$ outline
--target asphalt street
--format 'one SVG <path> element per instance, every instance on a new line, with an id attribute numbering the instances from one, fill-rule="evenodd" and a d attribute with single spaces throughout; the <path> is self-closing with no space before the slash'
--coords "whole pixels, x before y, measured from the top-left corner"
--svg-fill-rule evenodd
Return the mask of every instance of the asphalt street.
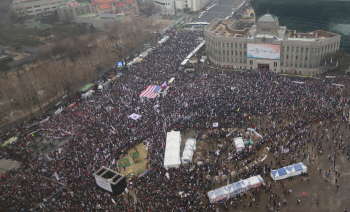
<path id="1" fill-rule="evenodd" d="M 243 2 L 240 0 L 220 0 L 217 6 L 213 8 L 204 15 L 199 19 L 197 19 L 193 22 L 206 22 L 210 23 L 216 18 L 226 18 L 227 16 L 231 16 L 231 15 L 233 11 L 232 9 L 235 8 L 235 9 Z"/>

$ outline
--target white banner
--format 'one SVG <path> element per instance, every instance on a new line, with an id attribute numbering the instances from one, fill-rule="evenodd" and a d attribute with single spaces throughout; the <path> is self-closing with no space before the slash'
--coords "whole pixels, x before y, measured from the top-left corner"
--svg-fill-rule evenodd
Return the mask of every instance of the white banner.
<path id="1" fill-rule="evenodd" d="M 331 83 L 333 84 L 331 85 L 344 87 L 344 85 L 342 84 Z"/>
<path id="2" fill-rule="evenodd" d="M 335 76 L 325 76 L 325 78 L 335 78 Z"/>
<path id="3" fill-rule="evenodd" d="M 263 138 L 263 136 L 262 136 L 258 133 L 257 133 L 255 129 L 249 128 L 247 128 L 247 130 L 253 132 L 255 135 L 260 137 Z"/>
<path id="4" fill-rule="evenodd" d="M 247 48 L 247 57 L 250 58 L 271 59 L 278 60 L 280 59 L 280 45 L 264 44 L 248 43 Z"/>
<path id="5" fill-rule="evenodd" d="M 113 192 L 109 181 L 96 176 L 95 175 L 95 179 L 98 186 L 108 191 Z"/>
<path id="6" fill-rule="evenodd" d="M 59 181 L 59 178 L 57 172 L 54 172 L 54 175 L 57 181 Z"/>
<path id="7" fill-rule="evenodd" d="M 218 122 L 214 123 L 213 122 L 213 127 L 218 127 Z"/>
<path id="8" fill-rule="evenodd" d="M 133 113 L 133 114 L 130 115 L 129 118 L 136 120 L 140 118 L 141 116 L 141 115 Z"/>
<path id="9" fill-rule="evenodd" d="M 60 108 L 54 112 L 54 115 L 56 115 L 60 114 L 63 110 L 63 108 Z"/>
<path id="10" fill-rule="evenodd" d="M 300 84 L 305 84 L 305 82 L 296 81 L 292 81 L 293 83 Z"/>
<path id="11" fill-rule="evenodd" d="M 40 124 L 49 120 L 50 118 L 51 117 L 47 117 L 47 118 L 39 122 Z"/>

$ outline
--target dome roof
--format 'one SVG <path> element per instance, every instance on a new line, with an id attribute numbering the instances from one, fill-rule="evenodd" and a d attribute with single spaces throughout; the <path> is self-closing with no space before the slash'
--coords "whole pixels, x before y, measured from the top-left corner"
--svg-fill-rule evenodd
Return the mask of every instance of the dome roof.
<path id="1" fill-rule="evenodd" d="M 258 22 L 262 21 L 265 22 L 275 22 L 277 19 L 277 17 L 271 14 L 268 13 L 262 16 L 258 19 Z"/>

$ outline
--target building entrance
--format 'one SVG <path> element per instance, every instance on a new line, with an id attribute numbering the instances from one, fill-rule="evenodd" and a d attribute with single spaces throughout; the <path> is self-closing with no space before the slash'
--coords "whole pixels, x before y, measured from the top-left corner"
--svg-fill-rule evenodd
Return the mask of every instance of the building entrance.
<path id="1" fill-rule="evenodd" d="M 269 69 L 269 64 L 258 64 L 258 68 L 261 69 Z"/>

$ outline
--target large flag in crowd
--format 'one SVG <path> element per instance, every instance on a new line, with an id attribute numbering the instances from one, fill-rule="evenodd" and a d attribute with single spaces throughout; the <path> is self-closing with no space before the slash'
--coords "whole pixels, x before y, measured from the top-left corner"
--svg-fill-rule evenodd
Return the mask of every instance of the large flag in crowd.
<path id="1" fill-rule="evenodd" d="M 161 89 L 161 86 L 155 85 L 152 85 L 148 86 L 144 91 L 143 90 L 139 96 L 142 97 L 152 98 L 156 98 L 158 94 Z"/>

